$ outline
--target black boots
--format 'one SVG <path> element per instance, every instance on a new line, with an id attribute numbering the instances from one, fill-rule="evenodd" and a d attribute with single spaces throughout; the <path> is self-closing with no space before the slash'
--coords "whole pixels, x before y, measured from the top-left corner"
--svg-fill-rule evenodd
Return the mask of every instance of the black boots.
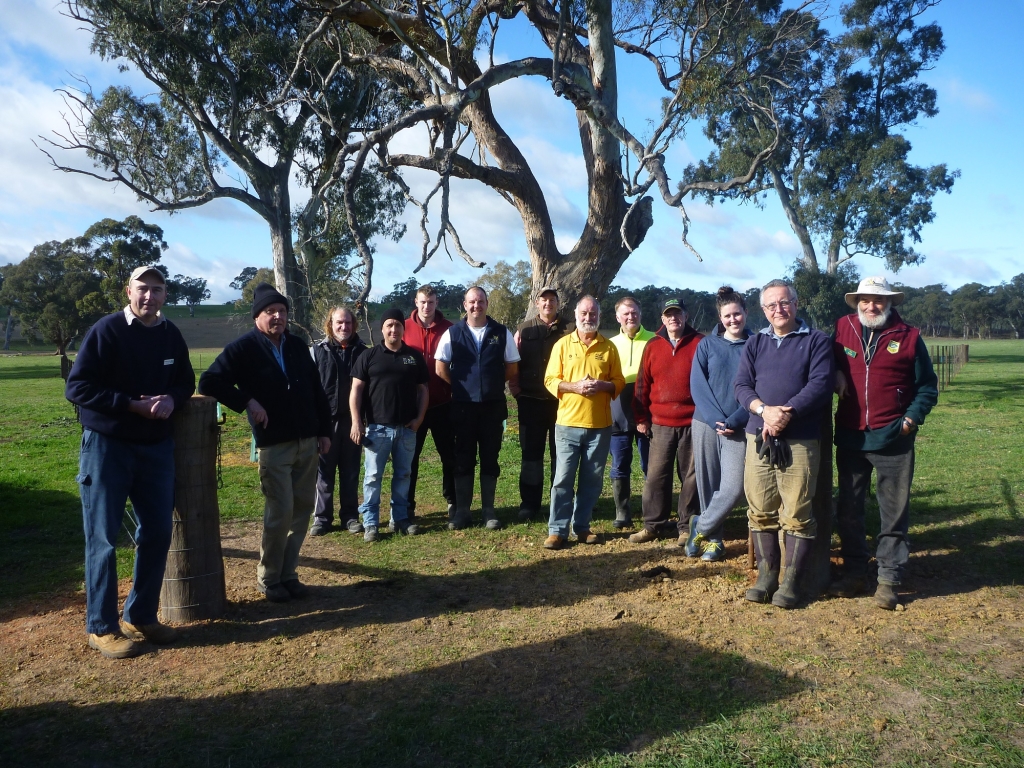
<path id="1" fill-rule="evenodd" d="M 788 533 L 785 535 L 786 551 L 786 563 L 785 574 L 781 585 L 772 598 L 772 605 L 786 609 L 796 608 L 800 599 L 798 587 L 800 577 L 805 569 L 806 562 L 814 543 L 813 539 L 798 537 Z"/>
<path id="2" fill-rule="evenodd" d="M 758 566 L 758 577 L 755 585 L 747 590 L 745 594 L 745 599 L 752 602 L 765 603 L 769 601 L 779 588 L 780 556 L 780 551 L 777 531 L 752 531 L 754 548 Z"/>
<path id="3" fill-rule="evenodd" d="M 520 481 L 519 482 L 521 503 L 518 515 L 520 522 L 528 522 L 540 514 L 544 476 L 544 461 L 523 461 L 521 465 Z"/>
<path id="4" fill-rule="evenodd" d="M 617 529 L 631 528 L 632 524 L 630 506 L 630 491 L 629 478 L 611 478 L 614 503 L 615 503 L 616 515 L 613 525 Z"/>
<path id="5" fill-rule="evenodd" d="M 496 514 L 494 507 L 496 488 L 498 478 L 493 476 L 481 475 L 480 480 L 482 512 L 483 521 L 487 530 L 498 530 L 502 528 L 502 525 Z"/>
<path id="6" fill-rule="evenodd" d="M 448 529 L 453 530 L 460 530 L 470 526 L 472 521 L 471 514 L 471 506 L 473 497 L 475 476 L 471 475 L 459 475 L 455 476 L 456 498 L 456 504 L 454 512 L 449 514 Z"/>

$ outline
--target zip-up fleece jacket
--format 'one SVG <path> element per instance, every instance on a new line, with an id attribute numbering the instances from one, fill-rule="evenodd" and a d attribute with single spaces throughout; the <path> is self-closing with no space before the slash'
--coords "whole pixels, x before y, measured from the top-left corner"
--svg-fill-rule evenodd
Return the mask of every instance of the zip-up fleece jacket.
<path id="1" fill-rule="evenodd" d="M 633 409 L 635 382 L 639 371 L 644 348 L 651 339 L 655 338 L 655 334 L 641 326 L 633 338 L 622 332 L 611 338 L 610 342 L 615 346 L 619 354 L 622 371 L 626 384 L 621 394 L 611 402 L 613 430 L 618 433 L 631 432 L 636 428 L 636 420 Z"/>
<path id="2" fill-rule="evenodd" d="M 734 342 L 725 338 L 721 326 L 717 326 L 713 333 L 703 338 L 698 344 L 691 372 L 690 383 L 692 396 L 696 407 L 694 418 L 714 428 L 717 422 L 723 422 L 728 429 L 743 430 L 748 420 L 749 412 L 739 404 L 735 397 L 734 384 L 735 377 L 746 340 L 752 333 L 745 329 L 743 338 Z"/>
<path id="3" fill-rule="evenodd" d="M 551 401 L 557 399 L 544 387 L 544 379 L 547 365 L 554 345 L 562 337 L 575 330 L 575 323 L 560 316 L 550 326 L 538 316 L 521 324 L 518 329 L 519 341 L 518 347 L 521 358 L 518 369 L 520 396 Z"/>
<path id="4" fill-rule="evenodd" d="M 166 319 L 158 325 L 147 327 L 139 320 L 128 323 L 124 312 L 118 311 L 99 320 L 85 335 L 66 385 L 66 398 L 79 407 L 79 417 L 83 427 L 112 438 L 140 444 L 154 444 L 172 436 L 171 419 L 148 419 L 128 411 L 130 401 L 144 396 L 171 395 L 178 409 L 191 397 L 195 389 L 195 380 L 186 345 L 178 328 Z"/>
<path id="5" fill-rule="evenodd" d="M 268 422 L 266 427 L 250 422 L 257 446 L 261 448 L 308 437 L 332 437 L 332 414 L 316 367 L 304 343 L 291 334 L 285 333 L 282 350 L 287 375 L 275 358 L 270 343 L 259 330 L 254 329 L 226 346 L 207 371 L 199 379 L 199 393 L 213 397 L 236 412 L 244 411 L 250 399 L 255 399 L 267 412 Z"/>
<path id="6" fill-rule="evenodd" d="M 428 369 L 428 409 L 451 401 L 451 386 L 436 374 L 435 355 L 441 336 L 454 324 L 445 318 L 441 310 L 436 310 L 433 325 L 429 328 L 424 328 L 416 318 L 416 310 L 413 310 L 409 317 L 405 320 L 404 343 L 423 355 Z"/>
<path id="7" fill-rule="evenodd" d="M 337 420 L 350 421 L 350 412 L 348 403 L 351 386 L 351 373 L 358 358 L 368 347 L 358 335 L 354 335 L 347 346 L 342 346 L 327 338 L 314 343 L 310 349 L 312 357 L 317 366 L 333 417 Z"/>
<path id="8" fill-rule="evenodd" d="M 663 327 L 645 347 L 635 385 L 633 408 L 637 423 L 652 423 L 656 425 L 670 427 L 687 427 L 691 425 L 695 407 L 690 388 L 690 374 L 697 348 L 703 336 L 686 324 L 681 339 L 674 347 Z"/>
<path id="9" fill-rule="evenodd" d="M 867 359 L 864 329 L 856 313 L 841 318 L 837 324 L 834 345 L 836 369 L 844 373 L 848 383 L 847 395 L 840 399 L 836 415 L 836 429 L 864 432 L 892 428 L 893 438 L 899 435 L 903 416 L 907 416 L 920 425 L 937 401 L 937 381 L 926 346 L 917 329 L 905 323 L 896 311 L 892 310 L 890 325 L 878 332 L 873 354 Z"/>

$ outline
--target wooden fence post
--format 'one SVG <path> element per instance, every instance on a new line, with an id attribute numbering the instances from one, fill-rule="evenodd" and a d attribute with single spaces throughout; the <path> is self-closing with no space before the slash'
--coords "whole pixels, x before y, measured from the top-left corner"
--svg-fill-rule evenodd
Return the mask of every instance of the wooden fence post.
<path id="1" fill-rule="evenodd" d="M 216 416 L 216 402 L 214 398 L 195 395 L 174 415 L 175 467 L 175 498 L 172 522 L 172 539 L 161 594 L 161 612 L 164 620 L 172 622 L 189 622 L 220 617 L 224 613 L 226 601 L 225 580 L 220 535 L 216 468 L 219 433 Z"/>

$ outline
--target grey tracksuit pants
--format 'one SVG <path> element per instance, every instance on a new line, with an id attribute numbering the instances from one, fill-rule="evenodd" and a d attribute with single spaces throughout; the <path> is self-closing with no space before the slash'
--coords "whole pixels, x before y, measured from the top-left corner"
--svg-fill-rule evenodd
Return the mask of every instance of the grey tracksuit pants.
<path id="1" fill-rule="evenodd" d="M 701 513 L 697 527 L 698 532 L 709 538 L 722 538 L 722 523 L 744 494 L 744 466 L 746 446 L 745 434 L 741 431 L 731 436 L 718 435 L 716 429 L 695 418 L 692 423 L 692 440 L 698 493 Z"/>

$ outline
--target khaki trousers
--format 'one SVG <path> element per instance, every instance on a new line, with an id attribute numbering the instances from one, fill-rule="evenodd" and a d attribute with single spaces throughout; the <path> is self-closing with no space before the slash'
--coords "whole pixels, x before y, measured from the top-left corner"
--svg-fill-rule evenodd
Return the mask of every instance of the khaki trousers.
<path id="1" fill-rule="evenodd" d="M 754 435 L 746 434 L 747 441 L 744 468 L 744 490 L 748 504 L 748 522 L 751 530 L 772 531 L 782 530 L 799 537 L 815 538 L 816 526 L 812 511 L 812 502 L 815 492 L 819 461 L 819 440 L 788 440 L 793 456 L 792 465 L 785 469 L 775 469 L 769 466 L 767 454 L 763 459 L 758 458 Z"/>
<path id="2" fill-rule="evenodd" d="M 265 589 L 280 583 L 297 579 L 297 565 L 300 549 L 304 540 L 315 501 L 318 463 L 318 438 L 310 437 L 261 448 L 259 452 L 259 472 L 261 489 L 265 498 L 263 529 L 257 577 L 258 586 Z"/>

